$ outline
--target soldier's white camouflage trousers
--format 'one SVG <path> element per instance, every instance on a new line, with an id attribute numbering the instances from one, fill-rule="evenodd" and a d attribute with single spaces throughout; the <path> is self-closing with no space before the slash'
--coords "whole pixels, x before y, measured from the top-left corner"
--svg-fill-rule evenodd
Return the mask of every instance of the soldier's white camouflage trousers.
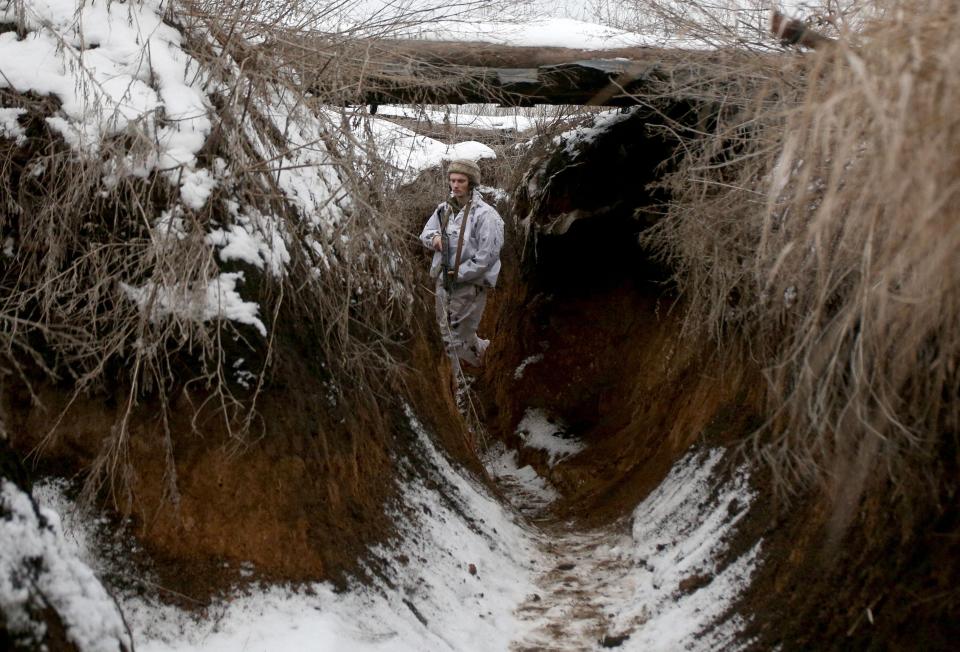
<path id="1" fill-rule="evenodd" d="M 451 359 L 455 373 L 460 371 L 460 360 L 474 366 L 481 366 L 484 353 L 490 341 L 477 337 L 477 329 L 481 320 L 487 299 L 487 288 L 472 284 L 455 284 L 449 295 L 439 281 L 436 288 L 436 314 L 446 350 Z"/>

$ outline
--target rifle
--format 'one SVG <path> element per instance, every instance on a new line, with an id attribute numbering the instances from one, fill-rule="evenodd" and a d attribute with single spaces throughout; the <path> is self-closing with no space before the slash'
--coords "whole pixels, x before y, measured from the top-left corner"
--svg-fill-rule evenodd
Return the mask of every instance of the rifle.
<path id="1" fill-rule="evenodd" d="M 447 229 L 448 224 L 452 210 L 449 204 L 443 207 L 440 218 L 441 256 L 441 271 L 443 282 L 443 286 L 449 297 L 452 287 L 452 275 L 450 274 L 449 259 L 449 248 L 450 244 Z"/>

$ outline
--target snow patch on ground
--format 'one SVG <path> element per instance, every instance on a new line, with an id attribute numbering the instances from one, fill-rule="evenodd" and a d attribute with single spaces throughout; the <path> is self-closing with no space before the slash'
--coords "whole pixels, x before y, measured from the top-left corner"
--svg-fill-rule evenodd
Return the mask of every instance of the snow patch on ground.
<path id="1" fill-rule="evenodd" d="M 405 479 L 393 518 L 399 529 L 395 542 L 376 547 L 367 563 L 375 582 L 368 586 L 355 582 L 339 593 L 327 584 L 249 588 L 206 608 L 204 619 L 141 594 L 121 598 L 138 649 L 148 652 L 224 652 L 238 650 L 464 651 L 481 652 L 514 649 L 599 649 L 599 640 L 626 636 L 619 648 L 627 651 L 738 650 L 744 619 L 726 613 L 749 582 L 759 560 L 760 542 L 737 557 L 729 555 L 729 541 L 755 497 L 744 468 L 724 473 L 722 449 L 688 453 L 627 520 L 609 527 L 584 531 L 569 523 L 544 521 L 536 528 L 524 525 L 474 477 L 449 463 L 408 407 L 407 417 L 416 459 L 398 461 Z M 522 513 L 540 517 L 559 496 L 548 481 L 518 463 L 518 455 L 497 443 L 484 458 L 490 472 Z M 64 519 L 68 526 L 80 532 L 69 554 L 96 557 L 95 541 L 81 520 Z M 40 498 L 73 513 L 55 485 Z"/>
<path id="2" fill-rule="evenodd" d="M 598 641 L 624 639 L 618 648 L 627 651 L 738 650 L 737 638 L 745 623 L 741 617 L 724 618 L 737 596 L 747 587 L 758 560 L 760 543 L 722 568 L 719 561 L 727 555 L 730 538 L 755 496 L 744 469 L 738 470 L 726 481 L 716 472 L 724 454 L 721 449 L 690 453 L 677 463 L 662 484 L 637 507 L 628 523 L 583 532 L 564 523 L 544 532 L 542 553 L 556 561 L 538 580 L 537 599 L 528 600 L 519 611 L 524 624 L 517 637 L 519 649 L 598 649 Z"/>
<path id="3" fill-rule="evenodd" d="M 98 553 L 98 545 L 96 534 L 99 526 L 105 523 L 97 518 L 92 511 L 83 510 L 67 496 L 69 487 L 68 482 L 57 478 L 44 478 L 33 485 L 33 495 L 36 502 L 48 511 L 56 514 L 60 522 L 65 546 L 74 555 L 98 573 L 103 569 L 102 560 Z"/>
<path id="4" fill-rule="evenodd" d="M 533 20 L 522 24 L 501 26 L 497 25 L 477 25 L 474 30 L 465 29 L 461 31 L 462 38 L 486 40 L 490 42 L 528 47 L 556 47 L 586 49 L 605 49 L 657 44 L 657 40 L 642 34 L 570 18 L 554 17 Z"/>
<path id="5" fill-rule="evenodd" d="M 461 111 L 455 106 L 445 111 L 407 105 L 379 105 L 377 109 L 377 115 L 401 117 L 420 120 L 433 125 L 448 125 L 452 127 L 500 131 L 509 130 L 521 132 L 534 128 L 540 122 L 535 118 L 520 115 L 516 113 L 509 115 L 480 115 Z"/>
<path id="6" fill-rule="evenodd" d="M 622 630 L 640 626 L 636 635 L 632 636 L 625 650 L 666 651 L 682 648 L 689 650 L 712 650 L 720 638 L 725 640 L 724 649 L 729 649 L 730 640 L 743 623 L 734 620 L 705 638 L 709 626 L 720 620 L 738 595 L 746 588 L 757 565 L 760 548 L 759 542 L 723 569 L 718 564 L 726 553 L 730 537 L 757 495 L 750 487 L 747 471 L 742 468 L 734 471 L 729 479 L 720 485 L 717 474 L 724 455 L 722 448 L 688 454 L 676 464 L 661 485 L 636 508 L 633 515 L 632 537 L 638 568 L 624 609 L 614 614 L 613 627 Z M 706 584 L 688 594 L 680 587 L 686 579 Z"/>
<path id="7" fill-rule="evenodd" d="M 524 446 L 544 451 L 549 455 L 548 464 L 552 467 L 562 460 L 580 453 L 584 448 L 583 443 L 576 439 L 571 438 L 562 422 L 539 409 L 529 407 L 517 427 L 516 432 L 522 441 Z"/>
<path id="8" fill-rule="evenodd" d="M 513 22 L 474 20 L 468 21 L 436 21 L 413 27 L 400 33 L 400 37 L 442 41 L 480 42 L 525 47 L 557 47 L 590 50 L 598 50 L 629 47 L 666 45 L 666 38 L 648 35 L 566 17 L 541 17 L 521 22 Z"/>
<path id="9" fill-rule="evenodd" d="M 544 478 L 539 475 L 530 465 L 520 466 L 518 451 L 507 449 L 501 441 L 491 446 L 484 457 L 484 465 L 488 472 L 509 497 L 512 504 L 525 516 L 535 517 L 544 513 L 560 496 L 554 487 Z"/>
<path id="10" fill-rule="evenodd" d="M 496 154 L 492 148 L 476 141 L 468 141 L 452 144 L 447 144 L 440 141 L 417 133 L 410 129 L 384 119 L 365 117 L 365 124 L 378 154 L 396 170 L 402 183 L 411 181 L 422 171 L 453 159 L 470 159 L 476 161 L 487 158 L 491 159 L 496 158 Z"/>

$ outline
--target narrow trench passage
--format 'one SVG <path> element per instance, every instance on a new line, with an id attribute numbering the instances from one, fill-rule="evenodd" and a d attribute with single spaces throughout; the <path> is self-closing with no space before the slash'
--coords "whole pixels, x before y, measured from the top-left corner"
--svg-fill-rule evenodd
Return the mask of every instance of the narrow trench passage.
<path id="1" fill-rule="evenodd" d="M 516 464 L 517 454 L 500 446 L 492 449 L 484 461 L 488 470 L 507 499 L 536 533 L 545 568 L 536 578 L 537 591 L 526 598 L 516 611 L 521 626 L 510 649 L 517 652 L 594 650 L 597 646 L 614 647 L 623 642 L 628 634 L 610 632 L 611 607 L 628 596 L 631 560 L 621 552 L 630 545 L 626 524 L 621 522 L 612 525 L 585 529 L 573 521 L 559 517 L 551 511 L 559 496 L 551 486 L 529 466 L 521 468 Z"/>
<path id="2" fill-rule="evenodd" d="M 483 461 L 489 475 L 535 535 L 541 557 L 535 582 L 536 588 L 515 611 L 520 626 L 510 648 L 516 652 L 593 650 L 621 645 L 631 636 L 634 618 L 615 618 L 637 589 L 628 515 L 635 497 L 618 500 L 598 478 L 612 475 L 602 467 L 613 459 L 609 452 L 630 420 L 628 395 L 623 389 L 641 364 L 624 353 L 642 333 L 655 333 L 656 287 L 650 280 L 662 274 L 637 263 L 636 221 L 620 219 L 575 223 L 569 236 L 551 239 L 543 249 L 527 293 L 534 296 L 511 321 L 509 358 L 523 358 L 518 366 L 497 369 L 497 374 L 508 379 L 512 419 L 498 424 L 501 439 L 488 450 Z M 603 519 L 590 519 L 587 512 L 605 512 Z M 652 482 L 644 482 L 638 491 L 652 488 Z M 491 394 L 481 379 L 480 393 Z"/>
<path id="3" fill-rule="evenodd" d="M 717 649 L 732 641 L 738 630 L 727 614 L 733 599 L 746 584 L 758 552 L 753 540 L 730 545 L 736 526 L 752 499 L 745 472 L 718 471 L 726 454 L 721 444 L 751 430 L 749 405 L 758 399 L 758 378 L 747 368 L 711 368 L 710 344 L 680 340 L 681 312 L 667 279 L 671 276 L 639 243 L 639 233 L 659 216 L 651 208 L 664 200 L 647 185 L 661 174 L 674 146 L 647 123 L 657 116 L 637 114 L 577 154 L 560 149 L 526 186 L 539 194 L 517 210 L 530 221 L 526 249 L 505 264 L 513 267 L 480 331 L 492 340 L 483 374 L 472 382 L 478 416 L 495 442 L 483 459 L 487 471 L 533 533 L 541 557 L 535 563 L 534 590 L 514 611 L 519 626 L 510 646 L 514 652 L 616 648 L 634 650 Z"/>
<path id="4" fill-rule="evenodd" d="M 547 419 L 525 419 L 518 430 L 528 443 L 518 451 L 498 443 L 489 449 L 483 462 L 505 498 L 516 510 L 533 543 L 531 590 L 514 610 L 515 625 L 508 648 L 514 652 L 599 650 L 605 648 L 650 651 L 734 649 L 744 621 L 728 612 L 757 567 L 762 541 L 739 530 L 756 496 L 746 468 L 728 465 L 729 457 L 723 446 L 699 446 L 676 454 L 665 477 L 653 479 L 650 493 L 606 523 L 591 524 L 573 514 L 550 480 L 558 471 L 593 453 L 589 448 L 579 448 L 567 429 Z M 532 449 L 548 458 L 545 474 L 519 461 Z"/>
<path id="5" fill-rule="evenodd" d="M 751 540 L 732 550 L 728 543 L 752 498 L 745 477 L 722 476 L 716 465 L 726 454 L 716 444 L 749 430 L 751 392 L 758 385 L 747 369 L 709 369 L 709 349 L 701 342 L 681 342 L 679 309 L 664 282 L 666 275 L 636 243 L 641 224 L 629 210 L 617 214 L 575 221 L 563 235 L 542 239 L 536 266 L 506 288 L 493 322 L 491 357 L 471 391 L 493 442 L 483 461 L 489 474 L 532 532 L 539 551 L 534 580 L 535 589 L 515 610 L 518 627 L 509 649 L 516 652 L 618 649 L 668 650 L 686 647 L 695 637 L 697 649 L 717 649 L 737 635 L 725 614 L 735 596 L 745 586 L 757 553 Z M 711 444 L 692 448 L 697 440 Z"/>

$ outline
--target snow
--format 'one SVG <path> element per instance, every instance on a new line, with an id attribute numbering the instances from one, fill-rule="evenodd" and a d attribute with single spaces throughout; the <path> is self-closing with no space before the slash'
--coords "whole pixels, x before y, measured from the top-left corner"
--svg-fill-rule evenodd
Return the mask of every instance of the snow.
<path id="1" fill-rule="evenodd" d="M 478 187 L 479 192 L 483 195 L 487 202 L 492 204 L 505 203 L 509 201 L 510 195 L 505 189 L 482 185 Z"/>
<path id="2" fill-rule="evenodd" d="M 519 649 L 576 649 L 595 649 L 601 637 L 628 636 L 618 649 L 641 652 L 738 650 L 738 636 L 746 623 L 740 616 L 724 617 L 749 582 L 759 557 L 760 543 L 724 566 L 719 563 L 729 552 L 728 541 L 756 495 L 750 490 L 746 471 L 740 468 L 726 482 L 718 472 L 724 452 L 717 449 L 690 453 L 678 462 L 661 484 L 634 511 L 629 525 L 584 531 L 569 527 L 544 533 L 542 554 L 555 558 L 549 570 L 538 578 L 538 599 L 527 601 L 519 610 L 524 619 L 516 640 Z M 683 580 L 700 579 L 700 587 L 686 592 L 680 588 Z M 730 510 L 734 500 L 739 511 Z"/>
<path id="3" fill-rule="evenodd" d="M 771 11 L 778 7 L 789 16 L 804 18 L 830 9 L 836 14 L 836 5 L 825 7 L 825 0 L 720 0 L 698 4 L 683 0 L 661 0 L 657 4 L 663 13 L 653 12 L 643 3 L 571 0 L 526 0 L 512 4 L 454 3 L 432 0 L 354 0 L 310 18 L 311 26 L 320 31 L 359 36 L 490 43 L 505 45 L 600 50 L 612 48 L 646 46 L 652 47 L 703 48 L 718 40 L 718 34 L 741 36 L 749 42 L 755 42 L 761 37 L 772 41 L 766 33 Z M 304 24 L 305 15 L 291 14 L 288 19 L 291 24 Z M 694 27 L 698 21 L 705 26 L 701 33 Z"/>
<path id="4" fill-rule="evenodd" d="M 153 234 L 156 240 L 156 245 L 162 247 L 167 244 L 172 240 L 181 240 L 187 237 L 187 233 L 183 216 L 182 207 L 176 206 L 173 209 L 162 211 L 160 216 L 154 223 Z"/>
<path id="5" fill-rule="evenodd" d="M 352 3 L 348 15 L 331 14 L 318 25 L 320 29 L 332 31 L 344 30 L 349 25 L 360 34 L 382 32 L 384 25 L 391 25 L 387 35 L 392 38 L 489 43 L 531 47 L 560 47 L 578 49 L 603 49 L 662 44 L 668 40 L 662 36 L 598 24 L 580 2 L 525 2 L 513 7 L 498 5 L 494 13 L 481 6 L 470 7 L 430 0 L 395 2 L 376 0 L 359 0 Z"/>
<path id="6" fill-rule="evenodd" d="M 526 47 L 558 47 L 589 50 L 594 50 L 662 44 L 663 40 L 646 35 L 575 19 L 559 17 L 550 17 L 530 20 L 520 23 L 508 23 L 496 21 L 440 22 L 416 28 L 415 32 L 411 30 L 406 36 L 429 40 L 479 42 Z"/>
<path id="7" fill-rule="evenodd" d="M 8 1 L 0 5 L 0 22 L 15 23 L 19 7 L 29 35 L 20 41 L 15 31 L 0 34 L 0 87 L 57 97 L 61 103 L 60 114 L 47 120 L 75 149 L 94 155 L 99 152 L 105 136 L 122 133 L 130 127 L 143 130 L 146 140 L 159 143 L 151 158 L 152 166 L 160 169 L 193 168 L 199 150 L 211 129 L 206 99 L 199 87 L 203 76 L 198 74 L 198 64 L 181 50 L 181 33 L 161 21 L 161 0 L 144 0 L 128 3 L 97 3 L 81 0 L 36 0 L 27 4 Z"/>
<path id="8" fill-rule="evenodd" d="M 723 473 L 724 450 L 697 450 L 684 456 L 624 523 L 588 531 L 562 525 L 526 526 L 469 473 L 454 466 L 441 454 L 410 408 L 406 410 L 417 465 L 402 459 L 401 496 L 391 515 L 399 530 L 393 542 L 373 548 L 367 563 L 374 581 L 366 585 L 354 581 L 342 592 L 327 584 L 250 586 L 208 606 L 201 617 L 144 595 L 122 594 L 121 601 L 138 649 L 150 652 L 184 652 L 250 650 L 463 651 L 480 652 L 514 649 L 595 649 L 603 635 L 628 635 L 620 647 L 626 651 L 735 650 L 744 643 L 738 638 L 747 622 L 727 613 L 757 567 L 761 543 L 738 556 L 729 554 L 729 541 L 755 498 L 745 468 Z M 520 467 L 517 454 L 497 443 L 484 458 L 489 470 L 521 512 L 540 523 L 560 495 L 528 466 Z M 64 519 L 79 532 L 67 554 L 95 559 L 100 552 L 82 519 Z M 69 507 L 53 484 L 40 498 L 70 512 Z M 680 589 L 683 581 L 699 578 L 694 590 Z"/>
<path id="9" fill-rule="evenodd" d="M 26 113 L 25 109 L 12 108 L 0 108 L 0 137 L 14 140 L 17 145 L 23 144 L 26 140 L 25 133 L 18 121 L 18 117 Z"/>
<path id="10" fill-rule="evenodd" d="M 513 376 L 515 380 L 521 379 L 526 369 L 529 365 L 537 363 L 543 360 L 544 356 L 543 354 L 534 354 L 536 355 L 529 356 L 522 361 L 515 370 Z"/>
<path id="11" fill-rule="evenodd" d="M 510 130 L 520 132 L 524 132 L 537 126 L 539 120 L 535 118 L 513 113 L 509 115 L 481 115 L 462 111 L 455 106 L 445 111 L 405 105 L 378 105 L 377 116 L 393 116 L 420 120 L 434 125 L 449 125 L 453 127 L 500 131 Z"/>
<path id="12" fill-rule="evenodd" d="M 206 203 L 211 194 L 217 185 L 217 181 L 207 168 L 197 170 L 188 170 L 182 175 L 181 188 L 181 197 L 184 204 L 195 211 L 199 211 Z"/>
<path id="13" fill-rule="evenodd" d="M 118 641 L 129 641 L 119 609 L 89 567 L 80 560 L 65 540 L 57 512 L 47 509 L 35 510 L 28 495 L 5 478 L 0 487 L 0 504 L 6 516 L 0 520 L 0 610 L 10 631 L 37 641 L 44 636 L 45 624 L 31 619 L 31 611 L 43 611 L 47 604 L 59 615 L 66 629 L 66 638 L 82 651 L 98 652 L 118 649 Z"/>
<path id="14" fill-rule="evenodd" d="M 560 495 L 547 479 L 540 476 L 530 465 L 519 466 L 519 452 L 506 448 L 502 442 L 496 442 L 487 452 L 484 457 L 484 465 L 488 472 L 506 492 L 510 496 L 512 504 L 524 515 L 535 517 L 545 513 L 547 509 L 559 499 Z"/>
<path id="15" fill-rule="evenodd" d="M 301 98 L 281 89 L 274 89 L 269 98 L 255 102 L 257 111 L 268 118 L 284 139 L 282 143 L 269 142 L 265 139 L 263 127 L 247 115 L 245 130 L 252 143 L 257 146 L 262 160 L 270 165 L 270 173 L 289 204 L 295 207 L 305 221 L 321 230 L 320 239 L 324 239 L 344 218 L 349 199 L 323 142 L 336 127 L 347 129 L 340 116 L 331 109 L 318 115 L 304 108 Z M 356 149 L 356 142 L 347 142 L 344 149 Z"/>
<path id="16" fill-rule="evenodd" d="M 562 460 L 577 454 L 584 450 L 584 444 L 578 440 L 571 438 L 562 422 L 550 416 L 542 410 L 529 407 L 515 430 L 522 441 L 524 446 L 544 451 L 548 454 L 548 465 L 553 466 Z"/>
<path id="17" fill-rule="evenodd" d="M 591 144 L 602 134 L 617 124 L 631 118 L 633 114 L 632 110 L 621 110 L 617 109 L 596 114 L 587 122 L 563 133 L 554 138 L 554 144 L 558 146 L 562 145 L 567 153 L 575 158 L 578 151 L 585 146 Z"/>
<path id="18" fill-rule="evenodd" d="M 698 646 L 689 649 L 714 650 L 708 641 L 696 639 L 705 626 L 721 618 L 736 596 L 745 589 L 756 566 L 760 547 L 759 542 L 725 568 L 718 568 L 718 560 L 724 556 L 730 536 L 757 495 L 749 486 L 747 471 L 742 469 L 735 471 L 730 479 L 718 487 L 715 475 L 720 469 L 723 450 L 714 450 L 690 453 L 677 463 L 660 486 L 634 510 L 632 533 L 635 558 L 642 563 L 624 608 L 613 616 L 615 628 L 624 629 L 639 621 L 644 624 L 638 636 L 632 636 L 625 650 L 674 651 L 685 641 L 698 640 Z M 683 580 L 695 577 L 705 577 L 709 584 L 692 593 L 677 597 Z"/>
<path id="19" fill-rule="evenodd" d="M 131 599 L 124 604 L 141 651 L 328 650 L 505 650 L 515 626 L 513 608 L 528 592 L 533 543 L 530 533 L 516 524 L 510 514 L 478 483 L 453 467 L 437 450 L 417 420 L 408 413 L 421 461 L 433 469 L 430 480 L 414 478 L 404 487 L 401 503 L 407 508 L 394 514 L 401 541 L 372 551 L 391 588 L 381 582 L 374 586 L 353 585 L 348 592 L 335 593 L 331 585 L 317 583 L 299 590 L 276 586 L 240 595 L 211 608 L 212 619 L 196 622 L 186 613 L 142 599 Z M 470 563 L 477 569 L 476 575 L 469 574 Z"/>
<path id="20" fill-rule="evenodd" d="M 211 106 L 206 95 L 207 76 L 198 63 L 182 50 L 182 34 L 160 18 L 166 8 L 160 0 L 114 3 L 85 0 L 38 0 L 24 4 L 0 0 L 0 22 L 16 22 L 21 7 L 27 36 L 19 41 L 15 32 L 0 33 L 0 88 L 55 96 L 60 102 L 59 112 L 46 118 L 48 126 L 80 154 L 100 157 L 104 165 L 103 184 L 109 190 L 125 175 L 147 176 L 157 171 L 179 190 L 180 204 L 172 205 L 154 220 L 153 246 L 162 251 L 189 235 L 184 211 L 204 210 L 219 187 L 229 192 L 233 185 L 226 162 L 217 158 L 209 169 L 199 166 L 196 156 L 211 131 Z M 236 288 L 244 277 L 237 273 L 221 273 L 204 282 L 177 287 L 159 287 L 151 282 L 139 287 L 121 283 L 123 292 L 156 320 L 171 316 L 205 322 L 223 318 L 250 325 L 266 335 L 257 303 L 242 300 Z M 219 248 L 219 259 L 224 262 L 240 260 L 280 277 L 290 258 L 280 220 L 233 201 L 235 222 L 204 234 L 208 245 Z M 328 160 L 322 147 L 283 158 L 270 151 L 264 159 L 290 165 L 296 171 L 279 170 L 274 179 L 292 203 L 313 224 L 337 219 L 340 213 L 327 188 L 343 185 L 318 168 Z M 1 109 L 0 134 L 13 138 L 24 137 L 16 119 L 20 109 Z M 290 123 L 289 106 L 279 99 L 270 116 Z M 312 142 L 318 142 L 318 119 L 312 116 Z M 140 143 L 136 152 L 124 150 L 126 140 Z M 143 151 L 143 143 L 154 144 Z"/>
<path id="21" fill-rule="evenodd" d="M 374 548 L 369 564 L 381 578 L 369 586 L 354 582 L 347 591 L 336 592 L 330 584 L 316 583 L 297 588 L 280 585 L 248 588 L 208 607 L 205 620 L 146 596 L 120 596 L 139 651 L 149 652 L 232 652 L 238 650 L 321 650 L 382 651 L 469 650 L 480 652 L 506 650 L 518 625 L 514 609 L 532 590 L 532 576 L 540 570 L 534 535 L 477 480 L 454 466 L 440 453 L 423 427 L 408 408 L 407 416 L 420 472 L 406 460 L 401 462 L 406 480 L 392 518 L 399 528 L 397 541 Z M 64 509 L 67 504 L 53 486 L 43 497 Z M 82 533 L 75 541 L 79 547 L 94 545 L 94 538 Z"/>
<path id="22" fill-rule="evenodd" d="M 151 281 L 139 287 L 121 283 L 121 289 L 129 299 L 138 305 L 148 318 L 154 321 L 160 321 L 168 317 L 176 317 L 192 321 L 203 322 L 220 319 L 226 319 L 253 326 L 261 335 L 266 336 L 266 327 L 258 317 L 259 307 L 257 303 L 244 301 L 236 290 L 237 283 L 243 281 L 243 272 L 222 273 L 204 284 L 195 284 L 190 287 L 168 287 L 159 285 Z"/>
<path id="23" fill-rule="evenodd" d="M 218 254 L 222 262 L 241 261 L 260 269 L 269 269 L 274 276 L 282 276 L 286 266 L 290 261 L 290 255 L 287 249 L 281 220 L 264 214 L 251 207 L 241 213 L 238 207 L 234 207 L 236 223 L 225 228 L 214 229 L 207 234 L 206 241 L 211 245 L 220 247 Z"/>
<path id="24" fill-rule="evenodd" d="M 378 155 L 399 173 L 401 182 L 411 181 L 422 171 L 453 159 L 470 159 L 475 161 L 496 158 L 496 154 L 490 146 L 474 141 L 467 141 L 451 144 L 446 144 L 438 140 L 430 138 L 388 120 L 364 116 L 364 130 L 369 133 Z"/>

